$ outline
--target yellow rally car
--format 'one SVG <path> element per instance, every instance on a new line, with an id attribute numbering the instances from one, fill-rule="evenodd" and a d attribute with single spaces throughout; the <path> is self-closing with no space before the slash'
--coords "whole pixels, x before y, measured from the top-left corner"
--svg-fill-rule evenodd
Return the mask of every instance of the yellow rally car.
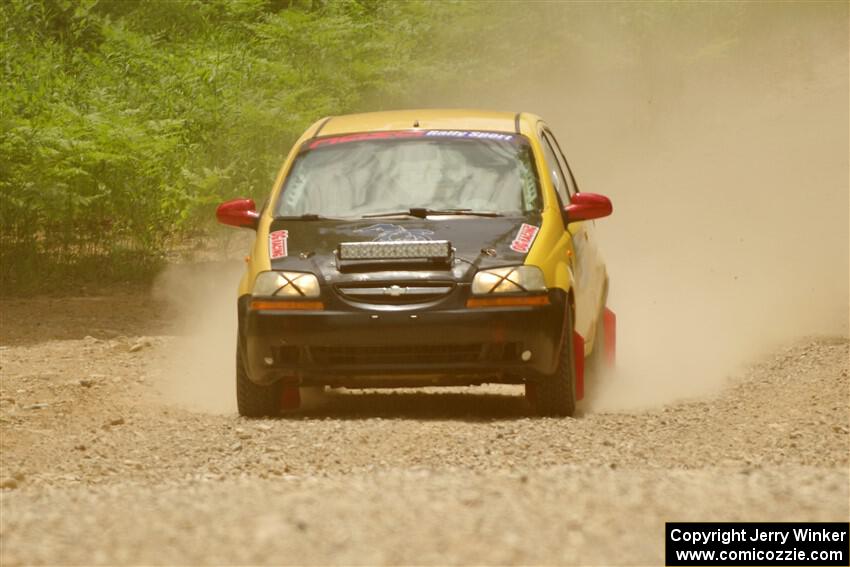
<path id="1" fill-rule="evenodd" d="M 269 198 L 259 212 L 250 198 L 221 203 L 216 215 L 223 224 L 254 229 L 258 234 L 239 287 L 236 371 L 238 411 L 245 416 L 269 416 L 299 405 L 299 386 L 339 386 L 353 388 L 400 387 L 494 383 L 525 384 L 526 395 L 539 414 L 571 416 L 583 395 L 585 358 L 595 364 L 614 363 L 615 317 L 606 307 L 608 276 L 595 242 L 593 220 L 611 214 L 612 206 L 606 197 L 580 191 L 556 139 L 542 119 L 532 114 L 454 110 L 412 110 L 329 117 L 312 125 L 296 143 L 280 171 Z"/>

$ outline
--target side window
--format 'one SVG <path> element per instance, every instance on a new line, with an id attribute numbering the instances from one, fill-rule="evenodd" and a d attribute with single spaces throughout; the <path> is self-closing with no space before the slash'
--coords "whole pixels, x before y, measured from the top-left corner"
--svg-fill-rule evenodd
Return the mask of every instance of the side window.
<path id="1" fill-rule="evenodd" d="M 549 175 L 552 182 L 560 199 L 562 206 L 568 204 L 570 201 L 564 174 L 556 157 L 556 153 L 545 134 L 541 138 L 542 145 L 544 152 L 544 158 L 546 162 Z"/>
<path id="2" fill-rule="evenodd" d="M 565 178 L 570 196 L 571 196 L 578 192 L 578 187 L 575 179 L 557 140 L 554 135 L 549 129 L 544 130 L 544 134 L 554 149 L 561 169 L 565 174 Z"/>

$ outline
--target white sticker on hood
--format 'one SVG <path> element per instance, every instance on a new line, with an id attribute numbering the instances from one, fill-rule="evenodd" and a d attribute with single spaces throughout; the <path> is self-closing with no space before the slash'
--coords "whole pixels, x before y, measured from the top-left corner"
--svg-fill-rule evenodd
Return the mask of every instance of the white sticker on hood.
<path id="1" fill-rule="evenodd" d="M 288 231 L 284 230 L 280 230 L 269 233 L 269 251 L 270 259 L 276 259 L 288 256 L 287 243 Z"/>
<path id="2" fill-rule="evenodd" d="M 523 223 L 518 231 L 516 236 L 510 246 L 511 250 L 521 253 L 527 253 L 530 249 L 536 236 L 540 229 L 536 226 Z"/>

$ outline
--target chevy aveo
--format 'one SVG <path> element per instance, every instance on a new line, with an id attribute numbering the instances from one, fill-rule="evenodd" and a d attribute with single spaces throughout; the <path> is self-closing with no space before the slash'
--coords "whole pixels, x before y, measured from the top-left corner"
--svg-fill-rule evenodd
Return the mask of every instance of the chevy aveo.
<path id="1" fill-rule="evenodd" d="M 580 191 L 559 144 L 543 120 L 533 114 L 450 110 L 416 110 L 329 117 L 314 123 L 296 143 L 282 167 L 269 198 L 258 212 L 250 198 L 221 203 L 216 213 L 220 223 L 254 229 L 257 234 L 238 293 L 236 376 L 238 410 L 243 416 L 269 416 L 298 405 L 300 387 L 324 386 L 358 388 L 469 385 L 487 383 L 523 384 L 531 406 L 542 415 L 572 415 L 584 392 L 584 370 L 614 363 L 616 317 L 606 307 L 608 276 L 595 242 L 593 220 L 611 214 L 611 202 L 604 196 Z"/>

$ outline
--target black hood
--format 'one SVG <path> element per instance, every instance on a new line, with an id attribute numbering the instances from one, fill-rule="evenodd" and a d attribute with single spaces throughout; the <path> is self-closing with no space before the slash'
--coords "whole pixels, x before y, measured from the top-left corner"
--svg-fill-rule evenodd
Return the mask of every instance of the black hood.
<path id="1" fill-rule="evenodd" d="M 470 281 L 478 269 L 523 263 L 531 242 L 525 242 L 526 246 L 516 244 L 524 224 L 526 236 L 530 230 L 533 237 L 541 225 L 540 213 L 531 213 L 525 216 L 493 217 L 457 216 L 438 220 L 411 218 L 396 219 L 328 220 L 273 220 L 269 232 L 285 231 L 285 256 L 271 259 L 271 269 L 313 272 L 325 284 L 395 279 L 416 280 L 436 279 Z M 368 269 L 340 269 L 335 253 L 339 244 L 345 242 L 365 242 L 410 241 L 448 240 L 454 249 L 454 261 L 441 267 L 430 264 L 410 264 L 404 267 L 394 266 L 390 269 L 377 268 L 373 265 Z"/>

